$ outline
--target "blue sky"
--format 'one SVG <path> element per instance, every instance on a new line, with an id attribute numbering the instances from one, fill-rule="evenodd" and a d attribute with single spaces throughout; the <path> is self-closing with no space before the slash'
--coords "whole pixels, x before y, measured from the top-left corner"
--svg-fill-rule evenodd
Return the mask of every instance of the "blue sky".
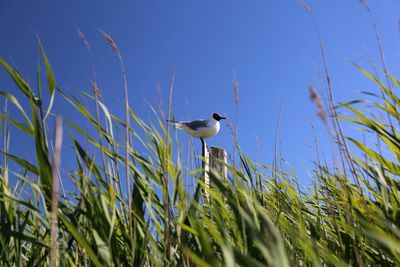
<path id="1" fill-rule="evenodd" d="M 235 112 L 235 99 L 233 91 L 233 71 L 237 75 L 240 91 L 238 138 L 242 149 L 253 159 L 268 164 L 272 161 L 276 126 L 281 105 L 283 109 L 281 125 L 282 155 L 301 175 L 300 179 L 305 183 L 309 182 L 304 166 L 310 166 L 315 157 L 312 148 L 314 135 L 311 124 L 316 126 L 315 132 L 326 154 L 330 153 L 325 129 L 315 114 L 315 107 L 309 100 L 308 85 L 312 84 L 318 89 L 321 95 L 325 95 L 325 85 L 322 79 L 323 68 L 320 49 L 310 18 L 297 1 L 177 1 L 59 1 L 41 0 L 37 1 L 3 0 L 0 4 L 0 56 L 17 67 L 31 83 L 35 84 L 37 53 L 36 33 L 40 36 L 55 73 L 57 84 L 68 92 L 77 93 L 79 89 L 90 91 L 93 61 L 96 67 L 97 80 L 107 104 L 112 112 L 123 116 L 123 85 L 117 59 L 97 30 L 98 27 L 108 33 L 117 43 L 125 60 L 127 73 L 131 105 L 142 118 L 151 120 L 147 102 L 157 105 L 157 83 L 160 87 L 163 98 L 166 103 L 171 73 L 175 71 L 176 75 L 173 98 L 173 114 L 178 119 L 206 118 L 215 110 L 234 120 Z M 356 0 L 316 1 L 309 1 L 324 40 L 336 99 L 343 102 L 362 97 L 357 91 L 377 89 L 348 62 L 354 61 L 368 68 L 371 61 L 379 65 L 379 56 L 372 28 L 366 12 Z M 377 22 L 390 71 L 398 77 L 400 39 L 399 26 L 400 1 L 396 0 L 371 1 L 370 6 Z M 220 134 L 209 140 L 208 144 L 232 149 L 232 139 L 228 128 L 223 124 Z M 10 141 L 16 145 L 16 153 L 29 157 L 28 147 L 32 145 L 23 135 L 15 133 Z M 21 97 L 3 70 L 0 70 L 0 89 Z M 55 111 L 73 120 L 71 108 L 58 97 L 55 101 Z M 77 36 L 76 25 L 80 27 L 92 46 L 93 58 L 88 52 Z M 349 134 L 354 134 L 353 129 L 347 129 Z M 64 153 L 68 153 L 69 147 L 64 147 Z M 181 139 L 187 138 L 180 132 Z"/>

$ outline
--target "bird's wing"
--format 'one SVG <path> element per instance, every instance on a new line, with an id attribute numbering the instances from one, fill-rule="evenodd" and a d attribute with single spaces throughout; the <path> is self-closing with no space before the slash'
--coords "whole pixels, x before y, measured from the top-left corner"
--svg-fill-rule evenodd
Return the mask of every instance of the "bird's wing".
<path id="1" fill-rule="evenodd" d="M 208 121 L 206 120 L 193 120 L 195 121 L 186 122 L 182 122 L 182 124 L 183 124 L 189 128 L 193 130 L 195 130 L 199 128 L 207 127 L 208 123 Z"/>

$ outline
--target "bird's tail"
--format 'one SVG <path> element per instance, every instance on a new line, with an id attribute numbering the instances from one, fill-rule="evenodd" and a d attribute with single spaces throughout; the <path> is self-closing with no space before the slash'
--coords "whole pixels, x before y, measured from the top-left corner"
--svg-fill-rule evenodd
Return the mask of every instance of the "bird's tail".
<path id="1" fill-rule="evenodd" d="M 168 118 L 166 121 L 173 124 L 176 128 L 180 129 L 184 129 L 185 127 L 186 126 L 182 123 L 177 121 L 172 120 L 168 120 Z"/>

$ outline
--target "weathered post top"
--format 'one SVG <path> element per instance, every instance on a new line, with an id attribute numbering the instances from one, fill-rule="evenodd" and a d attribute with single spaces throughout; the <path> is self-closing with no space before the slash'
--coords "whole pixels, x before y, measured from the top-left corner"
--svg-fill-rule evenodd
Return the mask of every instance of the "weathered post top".
<path id="1" fill-rule="evenodd" d="M 227 180 L 227 165 L 226 167 L 227 159 L 227 153 L 224 149 L 216 147 L 210 147 L 210 150 L 208 150 L 204 139 L 201 139 L 202 143 L 202 156 L 204 157 L 203 166 L 203 171 L 204 183 L 207 188 L 210 188 L 210 184 L 209 171 L 211 170 L 217 173 L 222 180 L 225 181 Z M 204 194 L 208 202 L 209 200 L 209 193 L 205 190 Z"/>
<path id="2" fill-rule="evenodd" d="M 226 167 L 227 161 L 227 154 L 226 150 L 221 148 L 215 147 L 210 147 L 209 156 L 209 161 L 210 169 L 216 172 L 220 176 L 223 181 L 227 181 L 227 165 Z"/>

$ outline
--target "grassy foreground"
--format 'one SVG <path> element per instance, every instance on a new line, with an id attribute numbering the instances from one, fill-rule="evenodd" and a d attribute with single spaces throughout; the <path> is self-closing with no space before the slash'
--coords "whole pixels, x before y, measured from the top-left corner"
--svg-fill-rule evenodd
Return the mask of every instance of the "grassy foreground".
<path id="1" fill-rule="evenodd" d="M 44 104 L 42 88 L 33 89 L 19 73 L 0 58 L 1 64 L 25 99 L 19 99 L 7 92 L 0 92 L 3 99 L 21 114 L 9 114 L 6 109 L 1 112 L 3 146 L 1 150 L 3 160 L 0 169 L 0 266 L 293 266 L 400 266 L 400 216 L 399 212 L 400 140 L 398 130 L 400 124 L 399 99 L 393 90 L 400 88 L 400 82 L 388 74 L 382 74 L 390 81 L 390 87 L 359 67 L 361 73 L 376 83 L 377 90 L 372 107 L 359 111 L 360 102 L 342 106 L 353 114 L 350 118 L 339 118 L 334 109 L 329 109 L 330 116 L 323 117 L 332 129 L 332 143 L 339 145 L 335 163 L 331 166 L 317 159 L 312 175 L 314 188 L 303 190 L 293 173 L 254 163 L 239 150 L 240 163 L 236 166 L 228 165 L 231 182 L 222 182 L 216 173 L 209 173 L 214 187 L 206 189 L 201 181 L 201 170 L 194 170 L 191 176 L 198 178 L 194 193 L 188 193 L 184 186 L 184 161 L 173 148 L 169 130 L 161 118 L 155 126 L 147 124 L 128 108 L 129 118 L 119 118 L 109 112 L 97 93 L 83 95 L 95 108 L 92 114 L 77 97 L 66 94 L 58 87 L 44 51 L 41 49 L 50 102 Z M 62 98 L 81 114 L 80 121 L 86 120 L 93 129 L 87 130 L 80 128 L 76 121 L 58 120 L 55 133 L 49 129 L 56 117 L 52 112 L 52 104 L 55 97 Z M 16 140 L 8 141 L 12 131 L 22 131 L 35 145 L 35 156 L 24 158 L 8 153 Z M 338 119 L 345 119 L 356 125 L 367 137 L 376 139 L 378 146 L 371 146 L 359 140 L 344 137 Z M 73 144 L 76 164 L 72 170 L 60 168 L 60 153 L 63 132 L 65 141 L 68 137 Z M 68 193 L 59 188 L 60 180 L 73 183 L 74 189 Z M 348 149 L 350 142 L 357 148 L 357 156 L 353 156 Z M 202 190 L 208 190 L 210 202 L 203 198 Z M 318 97 L 314 95 L 313 101 L 318 103 Z M 123 134 L 127 128 L 129 139 Z M 28 103 L 27 108 L 20 103 Z"/>

